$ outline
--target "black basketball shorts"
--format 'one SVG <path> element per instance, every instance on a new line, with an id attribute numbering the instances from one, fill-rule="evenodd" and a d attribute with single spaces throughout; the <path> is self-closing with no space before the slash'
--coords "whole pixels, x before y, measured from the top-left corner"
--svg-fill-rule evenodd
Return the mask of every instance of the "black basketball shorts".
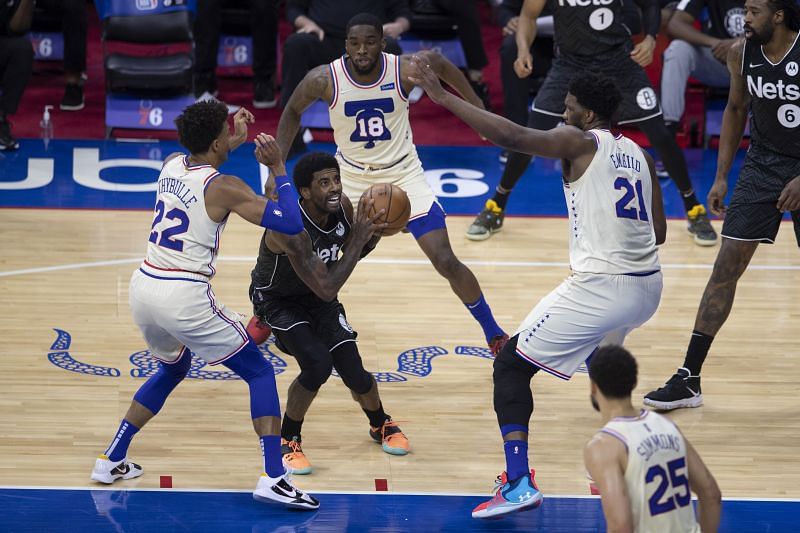
<path id="1" fill-rule="evenodd" d="M 776 207 L 777 201 L 786 184 L 800 174 L 800 160 L 752 144 L 747 154 L 744 165 L 740 172 L 723 224 L 722 237 L 746 241 L 756 241 L 769 244 L 774 243 L 783 215 Z M 793 219 L 796 241 L 800 247 L 800 210 L 791 213 Z"/>
<path id="2" fill-rule="evenodd" d="M 563 55 L 555 59 L 542 86 L 536 95 L 531 111 L 553 116 L 561 116 L 566 108 L 564 102 L 572 78 L 577 74 L 588 70 L 611 77 L 615 82 L 622 94 L 622 100 L 616 113 L 613 118 L 616 124 L 625 124 L 643 121 L 661 115 L 661 108 L 656 94 L 643 68 L 630 59 L 628 48 L 620 48 L 620 50 L 610 54 L 605 54 L 589 59 Z"/>
<path id="3" fill-rule="evenodd" d="M 258 303 L 254 303 L 254 314 L 269 325 L 273 330 L 282 331 L 287 331 L 300 324 L 309 324 L 315 335 L 330 351 L 345 342 L 355 341 L 357 335 L 346 319 L 345 311 L 341 303 L 336 299 L 330 302 L 323 301 L 313 294 L 299 296 L 283 297 L 268 296 Z"/>

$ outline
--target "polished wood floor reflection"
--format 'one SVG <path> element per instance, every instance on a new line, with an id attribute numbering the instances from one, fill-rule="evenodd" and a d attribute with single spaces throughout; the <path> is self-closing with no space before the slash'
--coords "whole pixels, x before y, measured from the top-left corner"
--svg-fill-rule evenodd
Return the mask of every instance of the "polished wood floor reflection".
<path id="1" fill-rule="evenodd" d="M 128 312 L 127 281 L 143 252 L 152 213 L 136 211 L 61 211 L 0 209 L 3 254 L 0 258 L 0 432 L 0 485 L 87 486 L 94 457 L 103 451 L 142 378 L 131 377 L 131 355 L 146 348 Z M 503 466 L 502 447 L 492 408 L 491 361 L 456 353 L 459 346 L 483 346 L 480 330 L 443 279 L 438 276 L 408 234 L 388 238 L 356 270 L 340 296 L 358 333 L 363 358 L 369 370 L 398 373 L 398 355 L 414 348 L 435 346 L 448 353 L 433 358 L 428 376 L 401 373 L 407 381 L 380 384 L 384 405 L 407 433 L 414 451 L 406 457 L 387 456 L 367 437 L 367 421 L 337 377 L 326 383 L 305 421 L 304 446 L 316 470 L 298 482 L 310 490 L 373 490 L 375 478 L 387 479 L 390 491 L 486 492 Z M 800 417 L 796 409 L 800 378 L 798 327 L 800 319 L 800 257 L 790 224 L 784 224 L 775 246 L 762 246 L 739 286 L 733 313 L 714 345 L 704 371 L 705 407 L 671 415 L 700 451 L 728 497 L 800 497 L 800 462 L 797 457 Z M 247 389 L 242 382 L 191 379 L 179 386 L 161 413 L 135 439 L 129 456 L 144 466 L 146 475 L 126 485 L 157 488 L 160 475 L 172 475 L 175 488 L 250 489 L 260 473 L 259 446 L 250 426 Z M 543 218 L 509 218 L 503 232 L 480 244 L 462 237 L 471 218 L 448 218 L 454 250 L 473 269 L 500 324 L 512 331 L 533 305 L 568 274 L 565 220 Z M 681 221 L 672 221 L 661 253 L 666 286 L 658 315 L 628 338 L 628 346 L 640 360 L 640 382 L 636 398 L 662 383 L 682 361 L 698 303 L 717 251 L 694 246 Z M 534 378 L 536 408 L 532 425 L 531 458 L 544 493 L 587 494 L 587 484 L 582 463 L 581 447 L 600 424 L 588 402 L 588 378 L 581 374 L 568 383 L 545 375 Z M 249 317 L 247 289 L 260 235 L 260 230 L 233 217 L 222 241 L 219 273 L 213 284 L 219 301 Z M 120 370 L 119 377 L 82 374 L 59 368 L 48 359 L 58 328 L 72 336 L 68 352 L 78 362 Z M 291 358 L 275 351 L 288 365 L 277 378 L 281 399 L 298 369 Z"/>

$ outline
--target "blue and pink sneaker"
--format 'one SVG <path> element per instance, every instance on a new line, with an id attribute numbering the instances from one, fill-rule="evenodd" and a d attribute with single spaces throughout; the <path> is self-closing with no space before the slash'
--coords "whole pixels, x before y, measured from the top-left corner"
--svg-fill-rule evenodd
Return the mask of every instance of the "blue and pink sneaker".
<path id="1" fill-rule="evenodd" d="M 541 505 L 543 497 L 535 482 L 535 470 L 531 470 L 530 474 L 509 482 L 505 471 L 498 477 L 493 498 L 475 507 L 472 512 L 472 517 L 484 519 L 489 518 L 497 518 L 507 514 L 535 509 Z"/>

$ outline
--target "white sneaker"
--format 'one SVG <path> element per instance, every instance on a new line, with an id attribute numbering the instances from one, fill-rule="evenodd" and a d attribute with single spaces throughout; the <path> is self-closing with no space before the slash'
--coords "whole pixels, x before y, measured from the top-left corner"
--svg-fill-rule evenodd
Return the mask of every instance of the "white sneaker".
<path id="1" fill-rule="evenodd" d="M 143 472 L 142 466 L 128 461 L 127 457 L 119 461 L 111 461 L 105 455 L 101 455 L 97 459 L 91 475 L 91 479 L 98 482 L 106 484 L 111 484 L 118 479 L 132 479 L 141 476 Z"/>
<path id="2" fill-rule="evenodd" d="M 316 510 L 319 506 L 318 500 L 293 486 L 290 481 L 289 475 L 285 474 L 276 478 L 270 478 L 265 472 L 260 478 L 253 494 L 253 499 L 266 503 L 279 503 L 295 509 L 310 510 Z"/>

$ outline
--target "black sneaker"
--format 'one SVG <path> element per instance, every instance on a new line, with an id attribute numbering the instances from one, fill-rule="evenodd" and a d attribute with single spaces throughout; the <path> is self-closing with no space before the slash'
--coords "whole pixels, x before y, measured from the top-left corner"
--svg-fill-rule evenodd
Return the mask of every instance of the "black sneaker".
<path id="1" fill-rule="evenodd" d="M 256 82 L 254 86 L 254 91 L 253 106 L 258 109 L 267 109 L 275 107 L 277 103 L 277 100 L 275 96 L 275 91 L 272 83 L 262 82 Z"/>
<path id="2" fill-rule="evenodd" d="M 646 405 L 662 410 L 669 410 L 686 407 L 700 407 L 703 403 L 703 399 L 700 382 L 700 376 L 691 376 L 689 370 L 685 368 L 679 368 L 675 374 L 668 380 L 664 386 L 645 395 L 643 402 Z"/>
<path id="3" fill-rule="evenodd" d="M 12 136 L 9 122 L 5 119 L 0 119 L 0 151 L 7 151 L 19 149 L 19 144 L 16 138 Z"/>
<path id="4" fill-rule="evenodd" d="M 688 227 L 687 228 L 688 232 L 694 236 L 695 243 L 701 246 L 713 246 L 717 243 L 718 237 L 709 220 L 707 214 L 705 207 L 701 204 L 697 204 L 687 212 Z"/>
<path id="5" fill-rule="evenodd" d="M 470 80 L 469 82 L 471 86 L 475 92 L 482 101 L 486 110 L 491 112 L 491 106 L 489 94 L 488 87 L 484 82 L 480 81 L 474 81 Z"/>
<path id="6" fill-rule="evenodd" d="M 501 230 L 503 225 L 504 215 L 504 210 L 500 208 L 492 198 L 486 201 L 484 210 L 480 213 L 469 227 L 467 231 L 466 236 L 469 240 L 480 241 L 490 238 L 492 234 Z"/>
<path id="7" fill-rule="evenodd" d="M 82 109 L 85 107 L 83 86 L 77 84 L 66 84 L 64 95 L 60 103 L 60 109 L 67 111 L 77 111 Z"/>

